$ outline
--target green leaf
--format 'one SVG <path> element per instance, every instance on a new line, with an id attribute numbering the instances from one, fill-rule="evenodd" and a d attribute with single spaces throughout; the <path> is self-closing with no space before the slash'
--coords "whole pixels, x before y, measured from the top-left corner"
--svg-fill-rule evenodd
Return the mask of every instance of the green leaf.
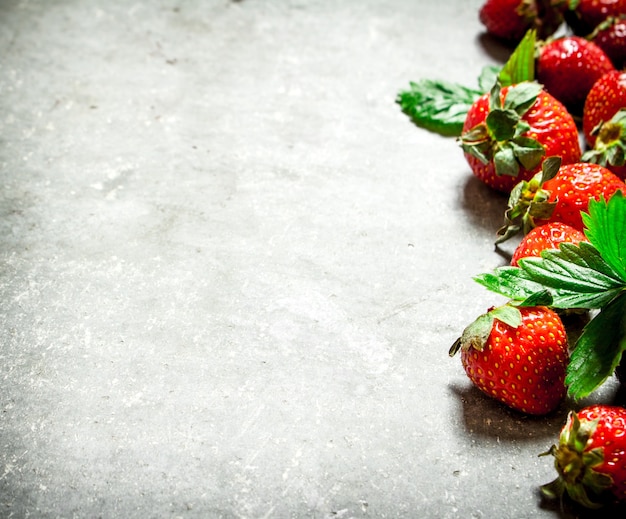
<path id="1" fill-rule="evenodd" d="M 533 105 L 542 89 L 540 84 L 533 82 L 523 82 L 510 87 L 506 95 L 503 108 L 513 110 L 521 116 Z"/>
<path id="2" fill-rule="evenodd" d="M 472 104 L 484 92 L 447 81 L 425 79 L 420 81 L 410 83 L 410 89 L 399 93 L 396 100 L 403 112 L 411 118 L 415 124 L 435 133 L 445 136 L 460 136 L 467 113 Z"/>
<path id="3" fill-rule="evenodd" d="M 504 175 L 513 177 L 517 177 L 519 173 L 519 163 L 517 162 L 513 148 L 508 144 L 503 146 L 495 153 L 493 158 L 495 171 L 497 175 Z"/>
<path id="4" fill-rule="evenodd" d="M 545 149 L 543 145 L 534 139 L 526 137 L 516 137 L 511 143 L 515 152 L 515 156 L 520 163 L 526 170 L 531 171 L 535 169 L 540 164 L 542 159 L 545 155 Z"/>
<path id="5" fill-rule="evenodd" d="M 512 110 L 506 110 L 497 109 L 490 111 L 486 118 L 486 123 L 494 139 L 498 141 L 504 141 L 512 139 L 515 134 L 515 128 L 519 118 L 518 114 Z"/>
<path id="6" fill-rule="evenodd" d="M 576 399 L 585 397 L 598 388 L 614 371 L 626 349 L 626 295 L 622 295 L 604 308 L 586 325 L 573 350 L 567 370 L 566 382 L 569 394 Z"/>
<path id="7" fill-rule="evenodd" d="M 536 30 L 530 29 L 525 35 L 507 61 L 499 74 L 499 80 L 503 86 L 507 86 L 512 85 L 526 81 L 533 81 L 535 78 L 535 56 Z"/>
<path id="8" fill-rule="evenodd" d="M 486 273 L 473 277 L 475 281 L 491 291 L 497 293 L 514 301 L 521 302 L 535 296 L 537 294 L 544 292 L 544 287 L 540 284 L 528 279 L 524 271 L 516 267 L 506 266 L 497 268 L 493 273 Z"/>
<path id="9" fill-rule="evenodd" d="M 525 258 L 520 260 L 519 265 L 529 279 L 543 286 L 551 292 L 553 299 L 552 307 L 561 308 L 584 308 L 589 309 L 600 308 L 608 303 L 625 288 L 621 280 L 609 275 L 610 271 L 600 271 L 596 269 L 599 264 L 599 257 L 592 245 L 588 244 L 582 247 L 566 243 L 560 245 L 559 250 L 547 250 L 542 252 L 541 258 Z"/>
<path id="10" fill-rule="evenodd" d="M 588 207 L 588 213 L 582 213 L 583 221 L 586 227 L 585 234 L 589 240 L 596 248 L 602 257 L 622 281 L 626 284 L 626 200 L 620 190 L 610 198 L 608 202 L 603 199 L 599 200 L 590 200 Z"/>

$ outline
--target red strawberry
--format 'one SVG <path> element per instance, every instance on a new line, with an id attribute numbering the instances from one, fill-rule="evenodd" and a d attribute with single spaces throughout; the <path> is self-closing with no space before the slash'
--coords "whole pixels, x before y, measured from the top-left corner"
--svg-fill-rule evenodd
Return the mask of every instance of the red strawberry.
<path id="1" fill-rule="evenodd" d="M 614 16 L 618 16 L 621 14 L 626 14 L 626 0 L 578 0 L 574 10 L 567 11 L 565 14 L 567 22 L 576 34 L 582 35 L 586 35 L 590 33 L 601 23 L 609 17 Z"/>
<path id="2" fill-rule="evenodd" d="M 610 17 L 599 25 L 589 37 L 592 41 L 602 49 L 613 63 L 616 69 L 623 69 L 626 64 L 626 14 L 619 17 Z"/>
<path id="3" fill-rule="evenodd" d="M 491 397 L 518 411 L 535 415 L 547 414 L 557 408 L 567 391 L 564 382 L 568 356 L 568 349 L 566 333 L 561 320 L 555 312 L 545 307 L 516 307 L 506 305 L 490 310 L 465 329 L 461 337 L 455 342 L 450 350 L 451 357 L 460 349 L 462 365 L 471 381 L 482 391 Z"/>
<path id="4" fill-rule="evenodd" d="M 613 63 L 601 48 L 594 43 L 578 36 L 565 36 L 541 44 L 536 62 L 537 74 L 537 80 L 542 83 L 547 91 L 567 107 L 572 113 L 581 113 L 586 98 L 590 90 L 596 81 L 605 74 L 615 70 Z"/>
<path id="5" fill-rule="evenodd" d="M 560 155 L 563 163 L 579 162 L 581 153 L 577 127 L 571 115 L 561 103 L 542 89 L 537 83 L 524 82 L 513 86 L 500 88 L 497 83 L 490 93 L 485 94 L 476 100 L 468 110 L 460 139 L 461 145 L 473 173 L 482 181 L 496 190 L 508 192 L 521 180 L 529 180 L 540 168 L 545 156 Z"/>
<path id="6" fill-rule="evenodd" d="M 608 200 L 618 189 L 626 194 L 626 184 L 618 177 L 606 168 L 597 164 L 587 163 L 578 163 L 562 165 L 557 156 L 545 160 L 542 172 L 529 181 L 522 181 L 512 191 L 505 217 L 505 224 L 498 232 L 499 237 L 497 243 L 503 242 L 521 230 L 526 234 L 533 228 L 551 222 L 559 221 L 583 232 L 584 228 L 581 211 L 586 211 L 590 200 L 603 197 Z"/>
<path id="7" fill-rule="evenodd" d="M 479 11 L 479 19 L 486 29 L 488 33 L 509 43 L 518 43 L 530 28 L 536 28 L 540 37 L 547 37 L 554 33 L 563 21 L 563 8 L 556 6 L 563 3 L 556 0 L 486 0 Z"/>
<path id="8" fill-rule="evenodd" d="M 609 170 L 597 164 L 577 163 L 561 166 L 556 176 L 543 184 L 542 189 L 549 193 L 548 203 L 555 203 L 554 208 L 550 217 L 544 220 L 540 219 L 536 220 L 537 225 L 551 221 L 559 221 L 580 230 L 584 229 L 581 215 L 581 211 L 586 211 L 590 199 L 599 199 L 603 196 L 606 200 L 619 189 L 626 194 L 626 184 Z"/>
<path id="9" fill-rule="evenodd" d="M 590 147 L 594 147 L 599 125 L 612 119 L 615 114 L 622 108 L 626 108 L 626 72 L 616 70 L 606 74 L 596 81 L 590 91 L 585 102 L 583 113 L 583 123 L 582 127 L 585 139 Z"/>
<path id="10" fill-rule="evenodd" d="M 552 222 L 536 227 L 528 232 L 522 239 L 513 254 L 511 261 L 511 266 L 517 266 L 520 259 L 527 257 L 540 257 L 542 250 L 553 249 L 557 249 L 560 243 L 564 242 L 577 244 L 582 241 L 587 241 L 585 235 L 579 230 L 560 222 Z"/>
<path id="11" fill-rule="evenodd" d="M 597 404 L 586 407 L 576 413 L 571 412 L 560 434 L 558 445 L 552 446 L 548 453 L 554 456 L 558 479 L 542 487 L 543 493 L 550 497 L 559 497 L 566 493 L 574 500 L 587 507 L 596 508 L 604 504 L 608 504 L 608 500 L 622 502 L 626 501 L 626 409 L 615 406 Z"/>

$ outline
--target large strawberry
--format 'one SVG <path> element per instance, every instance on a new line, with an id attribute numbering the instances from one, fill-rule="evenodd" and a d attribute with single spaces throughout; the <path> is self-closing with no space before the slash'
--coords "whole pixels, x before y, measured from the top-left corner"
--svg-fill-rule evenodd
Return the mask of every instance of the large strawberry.
<path id="1" fill-rule="evenodd" d="M 550 222 L 559 221 L 583 232 L 584 228 L 581 212 L 587 210 L 590 200 L 607 199 L 617 191 L 626 192 L 626 184 L 618 177 L 606 168 L 597 164 L 583 162 L 562 165 L 558 157 L 552 157 L 545 160 L 542 171 L 529 181 L 522 181 L 513 190 L 509 199 L 509 206 L 505 214 L 505 224 L 498 232 L 498 243 L 502 242 L 521 231 L 526 234 L 533 228 Z"/>
<path id="2" fill-rule="evenodd" d="M 553 454 L 558 475 L 556 480 L 542 487 L 544 494 L 550 497 L 559 497 L 566 493 L 574 500 L 588 508 L 596 508 L 611 501 L 626 502 L 626 408 L 599 404 L 588 406 L 577 412 L 571 412 L 560 434 L 558 445 L 554 445 L 546 454 Z"/>
<path id="3" fill-rule="evenodd" d="M 593 42 L 578 36 L 565 36 L 545 42 L 539 46 L 539 53 L 536 61 L 537 73 L 537 80 L 544 85 L 546 91 L 560 101 L 573 113 L 581 113 L 586 98 L 594 83 L 605 74 L 615 70 L 613 63 L 601 48 Z"/>
<path id="4" fill-rule="evenodd" d="M 536 29 L 540 37 L 547 37 L 554 33 L 563 21 L 563 2 L 559 0 L 486 0 L 479 11 L 479 19 L 484 26 L 488 33 L 508 43 L 518 43 L 527 31 L 532 28 Z"/>
<path id="5" fill-rule="evenodd" d="M 520 259 L 530 257 L 539 257 L 544 250 L 553 249 L 557 249 L 561 243 L 572 243 L 576 244 L 587 240 L 585 236 L 581 231 L 561 222 L 552 222 L 536 227 L 528 232 L 522 239 L 514 251 L 510 264 L 518 267 Z"/>
<path id="6" fill-rule="evenodd" d="M 565 164 L 580 161 L 581 152 L 577 127 L 572 117 L 563 104 L 542 89 L 541 85 L 533 82 L 523 82 L 512 86 L 500 87 L 497 82 L 490 92 L 478 98 L 468 110 L 460 139 L 461 145 L 473 173 L 482 181 L 496 190 L 508 193 L 521 180 L 528 180 L 540 169 L 543 159 L 548 156 L 559 155 Z"/>
<path id="7" fill-rule="evenodd" d="M 568 356 L 567 336 L 561 320 L 555 312 L 545 307 L 516 307 L 505 305 L 490 310 L 465 329 L 461 337 L 455 342 L 450 350 L 451 357 L 460 349 L 462 364 L 469 378 L 481 391 L 511 408 L 528 414 L 539 415 L 547 414 L 557 408 L 567 391 L 564 382 Z"/>

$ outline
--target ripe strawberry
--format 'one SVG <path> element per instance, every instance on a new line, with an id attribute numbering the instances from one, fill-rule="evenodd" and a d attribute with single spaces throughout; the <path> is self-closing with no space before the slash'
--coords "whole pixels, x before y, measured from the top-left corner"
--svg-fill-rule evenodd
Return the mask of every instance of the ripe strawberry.
<path id="1" fill-rule="evenodd" d="M 554 481 L 541 487 L 544 494 L 550 497 L 559 497 L 566 493 L 573 499 L 583 505 L 592 508 L 597 508 L 603 504 L 608 504 L 608 500 L 622 502 L 626 501 L 626 409 L 615 406 L 596 404 L 584 408 L 576 413 L 571 412 L 560 434 L 558 445 L 553 445 L 547 453 L 553 455 L 558 476 Z"/>
<path id="2" fill-rule="evenodd" d="M 508 193 L 521 180 L 529 180 L 540 168 L 545 156 L 560 155 L 563 163 L 579 162 L 581 153 L 577 127 L 572 117 L 565 107 L 536 83 L 524 82 L 501 88 L 497 82 L 492 91 L 478 98 L 468 110 L 460 139 L 461 145 L 473 173 L 482 181 L 496 190 Z"/>
<path id="3" fill-rule="evenodd" d="M 561 320 L 555 312 L 545 307 L 516 307 L 505 305 L 490 310 L 465 329 L 461 337 L 455 342 L 450 350 L 451 357 L 460 349 L 462 365 L 473 384 L 489 396 L 514 409 L 528 414 L 539 415 L 547 414 L 557 408 L 567 391 L 564 382 L 568 357 L 567 336 Z"/>
<path id="4" fill-rule="evenodd" d="M 616 70 L 606 74 L 596 81 L 589 92 L 584 106 L 582 127 L 585 139 L 590 147 L 594 147 L 596 138 L 597 129 L 601 123 L 608 121 L 622 108 L 626 108 L 626 72 Z"/>
<path id="5" fill-rule="evenodd" d="M 479 11 L 479 19 L 486 29 L 488 33 L 509 43 L 518 43 L 530 28 L 536 28 L 540 37 L 547 37 L 554 33 L 563 21 L 563 7 L 557 7 L 563 3 L 556 0 L 486 0 Z"/>
<path id="6" fill-rule="evenodd" d="M 587 163 L 578 163 L 562 165 L 557 156 L 544 160 L 543 170 L 529 181 L 521 181 L 512 192 L 509 201 L 509 207 L 505 214 L 505 225 L 499 230 L 497 243 L 501 243 L 521 230 L 525 235 L 534 227 L 557 221 L 561 222 L 583 232 L 584 228 L 581 211 L 586 211 L 590 200 L 603 198 L 608 200 L 618 189 L 626 194 L 626 184 L 618 177 L 606 168 L 597 164 Z"/>
<path id="7" fill-rule="evenodd" d="M 582 241 L 587 241 L 585 235 L 579 230 L 560 222 L 552 222 L 533 228 L 524 236 L 514 252 L 510 264 L 513 266 L 518 266 L 519 259 L 527 257 L 540 257 L 542 250 L 553 249 L 557 249 L 560 243 L 564 242 L 577 244 Z"/>
<path id="8" fill-rule="evenodd" d="M 555 204 L 552 213 L 548 219 L 536 219 L 537 226 L 550 221 L 559 221 L 582 231 L 584 228 L 580 211 L 586 211 L 590 199 L 599 199 L 603 196 L 606 200 L 619 189 L 626 194 L 626 184 L 609 170 L 597 164 L 581 163 L 562 165 L 554 178 L 544 182 L 542 189 L 549 193 L 548 203 Z"/>
<path id="9" fill-rule="evenodd" d="M 537 80 L 544 85 L 545 89 L 568 108 L 573 113 L 582 113 L 584 102 L 590 90 L 596 81 L 605 74 L 615 70 L 613 63 L 601 48 L 593 42 L 578 36 L 565 36 L 544 43 L 539 46 L 539 54 L 536 61 Z"/>
<path id="10" fill-rule="evenodd" d="M 566 11 L 565 18 L 568 24 L 577 35 L 586 35 L 590 33 L 601 23 L 609 17 L 626 13 L 626 0 L 577 0 L 574 10 Z"/>
<path id="11" fill-rule="evenodd" d="M 601 23 L 588 38 L 603 50 L 612 62 L 616 69 L 622 70 L 626 64 L 626 14 L 619 17 L 610 17 Z"/>

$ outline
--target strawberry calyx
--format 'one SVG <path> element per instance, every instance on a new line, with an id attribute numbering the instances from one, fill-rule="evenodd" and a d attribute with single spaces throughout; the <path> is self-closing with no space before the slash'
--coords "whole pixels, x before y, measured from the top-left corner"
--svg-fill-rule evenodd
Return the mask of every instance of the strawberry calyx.
<path id="1" fill-rule="evenodd" d="M 549 201 L 550 192 L 543 188 L 544 183 L 555 177 L 558 172 L 562 162 L 560 156 L 547 157 L 542 164 L 542 170 L 529 180 L 520 182 L 512 189 L 508 202 L 508 207 L 505 213 L 503 226 L 497 232 L 496 244 L 502 243 L 520 232 L 527 233 L 536 226 L 535 219 L 546 220 L 551 216 L 557 203 Z"/>
<path id="2" fill-rule="evenodd" d="M 604 462 L 603 448 L 598 447 L 586 450 L 597 428 L 598 420 L 580 420 L 575 412 L 570 412 L 566 424 L 561 433 L 558 446 L 554 445 L 545 453 L 540 455 L 552 455 L 555 459 L 555 467 L 558 473 L 557 479 L 541 487 L 542 494 L 550 498 L 561 497 L 566 493 L 575 501 L 588 508 L 600 508 L 603 504 L 602 494 L 613 485 L 612 477 L 593 469 Z"/>
<path id="3" fill-rule="evenodd" d="M 626 162 L 626 108 L 622 108 L 608 121 L 599 123 L 592 131 L 591 135 L 596 136 L 596 140 L 593 149 L 586 151 L 582 157 L 582 161 L 598 164 L 605 167 L 610 166 L 623 166 Z"/>
<path id="4" fill-rule="evenodd" d="M 522 323 L 522 315 L 518 308 L 509 304 L 490 308 L 487 312 L 481 315 L 473 322 L 464 329 L 461 336 L 453 344 L 449 351 L 449 354 L 452 358 L 460 349 L 467 350 L 471 348 L 479 351 L 483 351 L 491 333 L 495 319 L 497 319 L 514 328 L 519 327 Z"/>
<path id="5" fill-rule="evenodd" d="M 523 135 L 531 129 L 529 124 L 523 120 L 524 114 L 533 106 L 543 87 L 535 82 L 527 81 L 510 86 L 503 101 L 501 97 L 502 88 L 500 82 L 496 81 L 489 94 L 490 106 L 486 120 L 462 134 L 459 139 L 462 149 L 485 164 L 493 161 L 496 175 L 518 176 L 520 169 L 533 170 L 540 164 L 545 154 L 545 147 L 537 140 Z"/>

